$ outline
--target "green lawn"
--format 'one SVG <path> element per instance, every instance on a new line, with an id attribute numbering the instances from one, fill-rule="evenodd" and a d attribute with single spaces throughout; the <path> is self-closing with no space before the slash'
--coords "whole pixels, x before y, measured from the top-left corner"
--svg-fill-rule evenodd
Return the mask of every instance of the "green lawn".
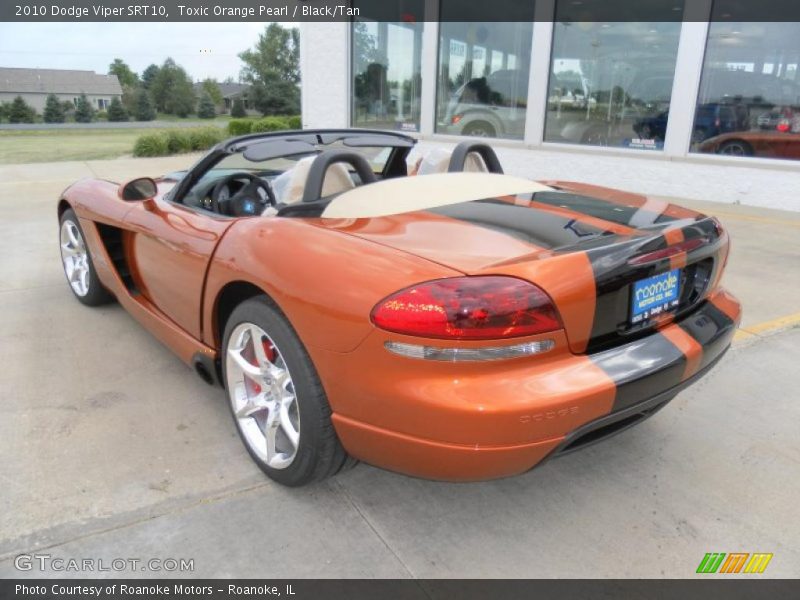
<path id="1" fill-rule="evenodd" d="M 0 164 L 16 164 L 23 163 L 102 159 L 110 159 L 132 154 L 134 144 L 137 137 L 145 133 L 154 133 L 160 130 L 154 128 L 108 129 L 76 129 L 40 130 L 0 130 Z M 215 121 L 197 121 L 197 126 L 209 126 Z"/>
<path id="2" fill-rule="evenodd" d="M 150 129 L 85 129 L 37 130 L 24 131 L 0 130 L 0 164 L 65 161 L 115 158 L 125 155 L 130 155 L 136 138 L 143 133 L 157 131 Z"/>

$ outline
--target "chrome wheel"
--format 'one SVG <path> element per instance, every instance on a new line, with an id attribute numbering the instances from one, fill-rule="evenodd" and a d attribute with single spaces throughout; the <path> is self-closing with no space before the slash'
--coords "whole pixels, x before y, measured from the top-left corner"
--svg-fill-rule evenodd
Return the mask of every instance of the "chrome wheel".
<path id="1" fill-rule="evenodd" d="M 736 141 L 731 141 L 722 145 L 719 149 L 719 153 L 722 154 L 734 156 L 750 156 L 752 152 L 749 146 L 742 142 Z"/>
<path id="2" fill-rule="evenodd" d="M 297 453 L 300 437 L 300 423 L 298 405 L 290 372 L 279 349 L 263 329 L 252 323 L 240 323 L 231 333 L 226 351 L 226 382 L 232 409 L 244 439 L 252 451 L 268 466 L 275 469 L 284 469 L 291 465 Z"/>
<path id="3" fill-rule="evenodd" d="M 80 231 L 75 223 L 70 220 L 66 220 L 62 223 L 60 235 L 60 248 L 63 265 L 66 276 L 75 294 L 81 297 L 86 296 L 89 291 L 90 271 L 88 253 Z"/>

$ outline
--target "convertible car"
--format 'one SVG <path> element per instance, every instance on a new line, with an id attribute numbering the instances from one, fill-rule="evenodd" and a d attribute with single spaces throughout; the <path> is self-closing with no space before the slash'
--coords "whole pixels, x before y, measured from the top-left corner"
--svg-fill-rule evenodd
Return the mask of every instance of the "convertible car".
<path id="1" fill-rule="evenodd" d="M 586 446 L 643 421 L 713 367 L 729 346 L 740 317 L 740 304 L 719 285 L 730 247 L 728 236 L 716 219 L 652 198 L 578 183 L 533 181 L 505 175 L 494 151 L 484 143 L 465 142 L 450 152 L 439 148 L 409 170 L 407 160 L 416 140 L 399 134 L 362 130 L 306 130 L 238 137 L 217 145 L 187 171 L 122 183 L 83 179 L 65 190 L 58 202 L 61 254 L 67 280 L 76 298 L 90 307 L 114 299 L 207 382 L 224 388 L 240 438 L 259 467 L 276 481 L 293 487 L 330 476 L 359 460 L 410 475 L 445 480 L 479 480 L 520 474 L 548 459 Z"/>

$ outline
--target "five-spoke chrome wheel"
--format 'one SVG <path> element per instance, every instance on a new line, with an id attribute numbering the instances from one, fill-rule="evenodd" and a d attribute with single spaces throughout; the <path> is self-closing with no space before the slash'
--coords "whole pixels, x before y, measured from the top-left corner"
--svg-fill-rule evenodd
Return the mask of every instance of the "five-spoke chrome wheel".
<path id="1" fill-rule="evenodd" d="M 243 437 L 250 448 L 266 465 L 275 469 L 285 469 L 291 465 L 297 454 L 300 438 L 300 422 L 298 404 L 291 375 L 282 354 L 274 342 L 263 329 L 252 323 L 237 324 L 230 335 L 226 350 L 226 382 L 232 409 Z"/>
<path id="2" fill-rule="evenodd" d="M 76 295 L 83 297 L 89 292 L 90 277 L 89 258 L 85 243 L 80 231 L 74 222 L 70 220 L 64 220 L 61 226 L 60 235 L 60 246 L 62 261 L 67 279 Z"/>

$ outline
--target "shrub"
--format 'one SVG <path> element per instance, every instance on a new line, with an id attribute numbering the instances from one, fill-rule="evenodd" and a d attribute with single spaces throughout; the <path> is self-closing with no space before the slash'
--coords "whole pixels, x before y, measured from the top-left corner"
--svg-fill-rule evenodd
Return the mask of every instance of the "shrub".
<path id="1" fill-rule="evenodd" d="M 94 119 L 95 111 L 85 94 L 81 94 L 76 103 L 75 116 L 76 122 L 83 123 L 89 123 Z"/>
<path id="2" fill-rule="evenodd" d="M 278 131 L 284 130 L 289 128 L 287 121 L 284 117 L 279 117 L 274 116 L 270 117 L 266 117 L 258 120 L 253 123 L 252 132 L 256 133 Z"/>
<path id="3" fill-rule="evenodd" d="M 300 115 L 294 115 L 292 116 L 286 117 L 287 124 L 289 129 L 302 129 L 302 121 Z"/>
<path id="4" fill-rule="evenodd" d="M 156 113 L 151 101 L 148 91 L 142 88 L 138 91 L 136 101 L 135 119 L 138 121 L 153 121 L 156 117 Z"/>
<path id="5" fill-rule="evenodd" d="M 231 119 L 228 124 L 228 133 L 233 136 L 243 135 L 251 133 L 253 124 L 253 121 L 244 119 Z"/>
<path id="6" fill-rule="evenodd" d="M 188 131 L 190 146 L 191 151 L 207 150 L 224 139 L 224 133 L 221 129 L 213 127 L 204 127 L 200 128 L 193 128 Z"/>
<path id="7" fill-rule="evenodd" d="M 58 99 L 55 94 L 49 94 L 47 97 L 45 107 L 43 114 L 43 119 L 45 123 L 63 123 L 65 120 L 65 116 L 62 103 Z"/>
<path id="8" fill-rule="evenodd" d="M 214 103 L 211 97 L 208 93 L 204 93 L 201 98 L 198 104 L 198 117 L 204 119 L 213 119 L 216 115 L 216 111 Z"/>
<path id="9" fill-rule="evenodd" d="M 119 98 L 115 97 L 111 102 L 108 109 L 107 114 L 108 121 L 113 122 L 120 122 L 129 120 L 127 112 Z"/>
<path id="10" fill-rule="evenodd" d="M 169 153 L 166 136 L 159 132 L 140 135 L 134 144 L 133 153 L 134 157 L 151 157 L 164 156 Z"/>
<path id="11" fill-rule="evenodd" d="M 235 98 L 231 110 L 231 116 L 235 118 L 242 118 L 246 116 L 246 110 L 243 102 L 241 98 Z"/>
<path id="12" fill-rule="evenodd" d="M 191 151 L 192 147 L 191 140 L 188 131 L 177 129 L 170 129 L 162 133 L 165 137 L 167 146 L 167 150 L 169 154 L 177 154 Z"/>
<path id="13" fill-rule="evenodd" d="M 8 117 L 10 123 L 33 123 L 36 114 L 34 109 L 26 103 L 21 96 L 17 96 L 13 101 L 8 109 Z"/>

